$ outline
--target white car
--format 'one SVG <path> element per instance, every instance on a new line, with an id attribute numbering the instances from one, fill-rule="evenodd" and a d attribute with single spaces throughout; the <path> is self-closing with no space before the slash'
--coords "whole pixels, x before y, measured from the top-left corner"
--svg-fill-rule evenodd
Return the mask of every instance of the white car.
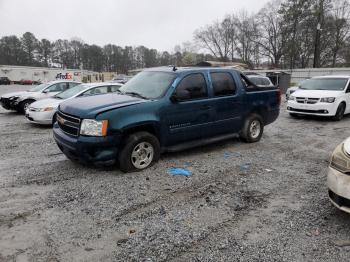
<path id="1" fill-rule="evenodd" d="M 329 194 L 329 198 L 332 203 L 338 208 L 350 214 L 350 137 L 339 145 L 337 147 L 333 153 L 331 158 L 330 163 L 328 170 L 327 182 Z"/>
<path id="2" fill-rule="evenodd" d="M 45 99 L 32 103 L 26 110 L 25 115 L 28 120 L 33 123 L 45 125 L 52 125 L 56 120 L 56 112 L 59 104 L 65 100 L 74 98 L 79 97 L 110 93 L 116 92 L 123 85 L 119 83 L 92 83 L 90 84 L 81 84 L 74 87 L 70 89 L 60 93 L 51 98 Z"/>
<path id="3" fill-rule="evenodd" d="M 0 100 L 3 107 L 8 110 L 15 110 L 19 112 L 24 113 L 29 105 L 34 102 L 43 99 L 51 97 L 59 93 L 82 83 L 78 82 L 68 81 L 52 81 L 47 83 L 36 86 L 32 88 L 27 91 L 23 91 L 4 94 Z"/>
<path id="4" fill-rule="evenodd" d="M 267 77 L 259 75 L 247 75 L 247 76 L 252 83 L 259 87 L 272 87 L 274 86 L 270 79 Z"/>
<path id="5" fill-rule="evenodd" d="M 288 100 L 291 94 L 292 94 L 297 90 L 299 89 L 299 86 L 292 86 L 288 88 L 286 92 L 286 100 Z"/>
<path id="6" fill-rule="evenodd" d="M 305 115 L 328 116 L 333 117 L 334 120 L 341 120 L 345 114 L 350 113 L 350 76 L 323 76 L 309 79 L 303 82 L 299 88 L 290 96 L 287 105 L 287 110 L 291 116 Z"/>

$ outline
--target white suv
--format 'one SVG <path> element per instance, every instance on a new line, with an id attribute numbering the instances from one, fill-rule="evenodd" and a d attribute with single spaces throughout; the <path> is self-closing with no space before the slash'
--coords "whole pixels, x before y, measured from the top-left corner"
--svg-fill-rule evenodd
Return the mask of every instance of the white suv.
<path id="1" fill-rule="evenodd" d="M 350 76 L 324 76 L 320 77 L 315 77 L 305 81 L 301 85 L 289 98 L 287 105 L 287 110 L 291 116 L 306 115 L 329 116 L 333 117 L 334 120 L 341 120 L 345 114 L 350 113 Z"/>

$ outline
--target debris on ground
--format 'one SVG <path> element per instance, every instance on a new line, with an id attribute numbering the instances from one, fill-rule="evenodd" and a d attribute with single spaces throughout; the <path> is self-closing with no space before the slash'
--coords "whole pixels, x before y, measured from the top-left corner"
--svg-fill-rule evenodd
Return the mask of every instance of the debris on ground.
<path id="1" fill-rule="evenodd" d="M 192 174 L 193 173 L 189 170 L 184 168 L 179 168 L 171 167 L 173 168 L 169 168 L 168 171 L 171 175 L 175 176 L 177 175 L 181 175 L 187 177 L 191 176 Z"/>

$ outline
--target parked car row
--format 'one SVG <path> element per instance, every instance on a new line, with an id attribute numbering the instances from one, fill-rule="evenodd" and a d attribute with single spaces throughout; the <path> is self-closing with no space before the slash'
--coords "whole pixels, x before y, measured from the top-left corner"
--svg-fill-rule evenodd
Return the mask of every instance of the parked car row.
<path id="1" fill-rule="evenodd" d="M 275 121 L 279 114 L 281 99 L 280 90 L 264 77 L 258 76 L 246 76 L 238 71 L 225 68 L 171 68 L 163 67 L 144 70 L 125 84 L 115 83 L 82 84 L 77 82 L 57 81 L 37 86 L 25 92 L 18 92 L 5 95 L 0 100 L 4 108 L 24 112 L 30 122 L 42 124 L 53 124 L 54 139 L 62 152 L 71 160 L 89 164 L 106 165 L 118 163 L 121 170 L 125 172 L 142 170 L 149 167 L 159 159 L 161 153 L 177 151 L 230 138 L 238 134 L 243 140 L 249 143 L 260 141 L 265 126 Z M 350 112 L 350 76 L 329 76 L 313 78 L 304 82 L 288 97 L 287 110 L 293 117 L 301 115 L 330 116 L 339 121 L 346 114 Z M 336 148 L 331 157 L 328 175 L 329 198 L 336 207 L 350 213 L 350 137 Z"/>

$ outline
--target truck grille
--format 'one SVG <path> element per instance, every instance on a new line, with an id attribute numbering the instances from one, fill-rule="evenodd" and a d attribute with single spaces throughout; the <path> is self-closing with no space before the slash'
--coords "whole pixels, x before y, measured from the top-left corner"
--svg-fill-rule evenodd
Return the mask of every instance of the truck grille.
<path id="1" fill-rule="evenodd" d="M 81 120 L 78 118 L 77 117 L 65 114 L 60 111 L 58 111 L 57 116 L 57 121 L 58 125 L 62 131 L 70 135 L 77 136 L 79 135 L 80 125 Z"/>
<path id="2" fill-rule="evenodd" d="M 319 98 L 308 98 L 300 97 L 296 97 L 296 101 L 299 103 L 308 104 L 314 104 L 318 102 L 319 100 Z"/>

